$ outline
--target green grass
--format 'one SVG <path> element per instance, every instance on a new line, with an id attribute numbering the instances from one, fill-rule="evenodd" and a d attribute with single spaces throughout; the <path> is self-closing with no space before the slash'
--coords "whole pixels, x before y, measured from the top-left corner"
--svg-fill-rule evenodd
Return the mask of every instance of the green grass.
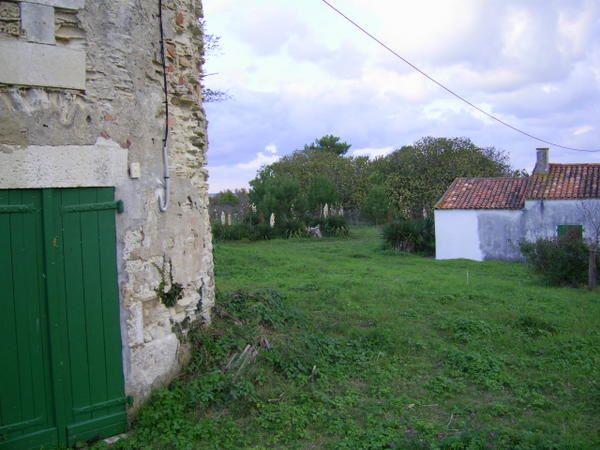
<path id="1" fill-rule="evenodd" d="M 193 333 L 194 356 L 188 370 L 169 388 L 158 392 L 140 414 L 130 438 L 118 444 L 123 448 L 289 448 L 294 449 L 477 448 L 600 448 L 600 295 L 581 289 L 546 287 L 522 265 L 498 262 L 440 261 L 383 250 L 377 228 L 356 228 L 348 239 L 300 240 L 278 240 L 249 243 L 220 243 L 215 247 L 216 279 L 219 293 L 213 328 Z M 232 355 L 239 355 L 248 343 L 259 349 L 255 362 L 229 370 L 223 370 Z"/>

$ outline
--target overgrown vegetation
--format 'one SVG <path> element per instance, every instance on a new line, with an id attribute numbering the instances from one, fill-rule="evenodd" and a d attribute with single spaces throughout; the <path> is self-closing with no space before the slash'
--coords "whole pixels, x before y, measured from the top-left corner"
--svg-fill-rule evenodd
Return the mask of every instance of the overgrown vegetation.
<path id="1" fill-rule="evenodd" d="M 331 449 L 589 449 L 600 448 L 600 297 L 583 289 L 544 287 L 522 265 L 496 262 L 438 261 L 409 255 L 402 257 L 379 246 L 378 229 L 354 229 L 348 239 L 308 240 L 275 240 L 250 243 L 217 243 L 215 257 L 219 294 L 212 328 L 196 330 L 191 336 L 193 357 L 185 372 L 166 389 L 159 390 L 141 411 L 128 438 L 116 444 L 120 449 L 238 449 L 242 448 Z"/>
<path id="2" fill-rule="evenodd" d="M 521 244 L 520 248 L 528 263 L 534 271 L 542 277 L 549 283 L 553 285 L 562 285 L 579 286 L 587 281 L 588 273 L 589 251 L 584 242 L 579 238 L 572 238 L 566 235 L 566 237 L 555 239 L 539 239 L 534 242 L 525 242 Z"/>
<path id="3" fill-rule="evenodd" d="M 306 222 L 293 218 L 278 222 L 272 227 L 267 223 L 256 220 L 255 216 L 248 216 L 245 221 L 228 225 L 224 225 L 218 222 L 212 222 L 212 233 L 214 241 L 225 241 L 232 240 L 234 241 L 245 240 L 255 241 L 260 240 L 267 240 L 277 238 L 285 238 L 283 239 L 308 237 L 307 226 L 319 226 L 322 236 L 327 237 L 347 237 L 349 233 L 349 229 L 347 221 L 344 217 L 338 216 L 332 216 L 324 218 L 316 219 Z"/>
<path id="4" fill-rule="evenodd" d="M 435 237 L 434 222 L 432 218 L 407 220 L 400 218 L 388 224 L 383 227 L 383 238 L 387 245 L 398 251 L 419 253 L 426 255 L 431 255 L 435 254 Z"/>
<path id="5" fill-rule="evenodd" d="M 160 300 L 166 307 L 173 307 L 183 295 L 183 286 L 179 283 L 174 282 L 172 267 L 172 261 L 164 256 L 162 266 L 155 265 L 155 267 L 159 273 L 161 278 L 159 284 L 155 290 L 157 295 Z"/>

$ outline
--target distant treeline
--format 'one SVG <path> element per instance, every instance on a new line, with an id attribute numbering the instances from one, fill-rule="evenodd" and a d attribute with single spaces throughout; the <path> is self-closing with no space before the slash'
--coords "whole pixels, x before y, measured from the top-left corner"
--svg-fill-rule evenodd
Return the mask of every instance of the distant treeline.
<path id="1" fill-rule="evenodd" d="M 382 223 L 397 218 L 415 219 L 431 216 L 435 204 L 456 177 L 485 177 L 522 176 L 527 174 L 512 168 L 506 153 L 493 147 L 479 147 L 467 138 L 443 138 L 425 137 L 410 145 L 403 146 L 386 156 L 373 159 L 362 156 L 347 156 L 351 145 L 332 135 L 326 135 L 272 164 L 262 168 L 250 183 L 250 191 L 237 193 L 229 191 L 218 194 L 218 202 L 234 204 L 246 196 L 258 221 L 268 222 L 273 214 L 280 221 L 299 220 L 306 223 L 323 216 L 323 209 L 346 215 L 359 213 L 362 218 L 373 223 Z"/>

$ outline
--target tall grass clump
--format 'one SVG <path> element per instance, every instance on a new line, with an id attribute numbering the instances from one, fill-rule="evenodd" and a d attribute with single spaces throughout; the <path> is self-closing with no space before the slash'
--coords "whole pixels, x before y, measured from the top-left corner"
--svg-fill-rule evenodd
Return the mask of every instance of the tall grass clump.
<path id="1" fill-rule="evenodd" d="M 402 218 L 394 221 L 386 225 L 383 229 L 383 238 L 387 245 L 396 250 L 400 251 L 430 255 L 435 254 L 435 243 L 434 222 L 432 218 L 418 219 L 411 220 Z"/>

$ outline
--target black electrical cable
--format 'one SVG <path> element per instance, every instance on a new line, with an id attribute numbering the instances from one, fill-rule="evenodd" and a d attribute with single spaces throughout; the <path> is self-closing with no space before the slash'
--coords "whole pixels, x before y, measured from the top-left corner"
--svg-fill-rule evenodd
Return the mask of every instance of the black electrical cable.
<path id="1" fill-rule="evenodd" d="M 165 56 L 164 30 L 162 8 L 162 0 L 159 0 L 158 4 L 159 8 L 160 38 L 161 56 L 161 60 L 163 72 L 163 83 L 165 99 L 165 127 L 162 151 L 164 188 L 163 192 L 159 197 L 159 211 L 164 212 L 168 209 L 170 196 L 170 183 L 168 149 L 169 125 L 169 100 L 168 95 L 167 72 Z"/>
<path id="2" fill-rule="evenodd" d="M 168 89 L 167 80 L 167 75 L 165 54 L 164 35 L 163 19 L 162 10 L 162 0 L 159 0 L 159 13 L 160 35 L 161 60 L 163 72 L 163 85 L 165 100 L 165 108 L 166 112 L 165 119 L 165 131 L 163 141 L 163 145 L 166 145 L 167 139 L 168 139 L 169 127 L 168 119 L 169 115 Z"/>
<path id="3" fill-rule="evenodd" d="M 600 149 L 583 149 L 570 147 L 562 145 L 540 138 L 522 130 L 508 123 L 477 106 L 465 98 L 458 94 L 435 79 L 403 57 L 360 25 L 334 6 L 328 0 L 320 0 L 326 5 L 339 15 L 349 22 L 355 27 L 388 51 L 425 77 L 449 93 L 486 116 L 515 131 L 537 141 L 563 149 L 581 152 L 595 153 L 600 152 Z"/>

